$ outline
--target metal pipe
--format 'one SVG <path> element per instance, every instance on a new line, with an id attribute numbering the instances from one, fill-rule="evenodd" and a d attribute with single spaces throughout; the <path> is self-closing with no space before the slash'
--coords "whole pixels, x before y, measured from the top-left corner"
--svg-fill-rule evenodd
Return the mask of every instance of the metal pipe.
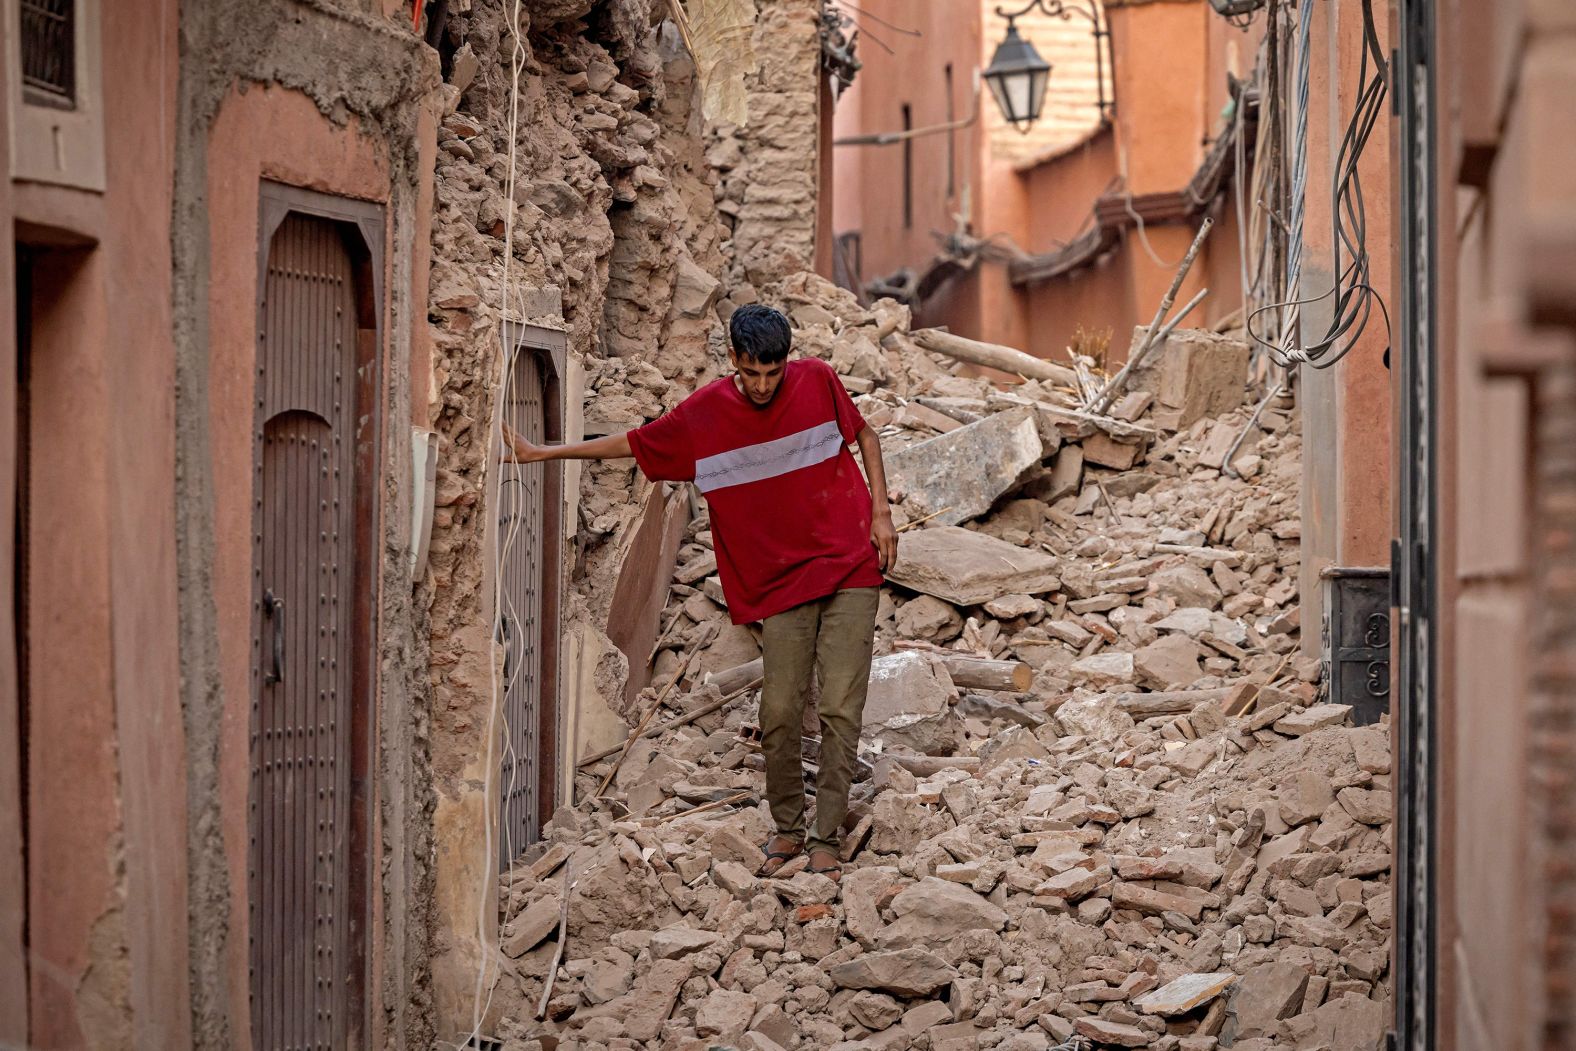
<path id="1" fill-rule="evenodd" d="M 979 117 L 980 89 L 979 71 L 975 70 L 971 114 L 964 119 L 912 129 L 842 137 L 833 140 L 832 146 L 890 145 L 919 137 L 962 129 L 973 125 Z"/>

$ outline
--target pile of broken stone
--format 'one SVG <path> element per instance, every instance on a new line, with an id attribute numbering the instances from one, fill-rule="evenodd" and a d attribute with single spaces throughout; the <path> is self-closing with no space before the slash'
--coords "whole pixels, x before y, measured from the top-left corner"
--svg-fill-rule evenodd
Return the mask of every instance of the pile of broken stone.
<path id="1" fill-rule="evenodd" d="M 886 300 L 865 311 L 848 294 L 807 276 L 783 290 L 799 348 L 832 361 L 883 440 L 903 534 L 883 604 L 840 885 L 793 862 L 770 880 L 756 877 L 768 834 L 751 686 L 760 672 L 750 629 L 728 625 L 704 515 L 692 524 L 676 575 L 656 677 L 628 719 L 634 725 L 675 675 L 649 725 L 669 727 L 581 770 L 575 807 L 559 809 L 541 842 L 500 879 L 506 975 L 498 1034 L 508 1050 L 624 1048 L 1043 1050 L 1056 1047 L 1367 1049 L 1380 1046 L 1388 1017 L 1390 753 L 1386 726 L 1351 726 L 1348 708 L 1321 702 L 1318 661 L 1302 656 L 1297 609 L 1299 440 L 1294 406 L 1272 402 L 1248 428 L 1246 347 L 1216 333 L 1180 331 L 1107 418 L 1091 416 L 1050 385 L 969 378 L 913 341 L 905 308 Z"/>

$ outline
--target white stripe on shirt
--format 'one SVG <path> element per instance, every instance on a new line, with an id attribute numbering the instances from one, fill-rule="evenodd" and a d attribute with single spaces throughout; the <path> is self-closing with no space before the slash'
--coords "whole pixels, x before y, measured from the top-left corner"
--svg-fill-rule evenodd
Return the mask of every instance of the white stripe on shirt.
<path id="1" fill-rule="evenodd" d="M 844 444 L 835 419 L 781 438 L 720 453 L 697 460 L 695 482 L 702 492 L 777 477 L 836 457 Z"/>

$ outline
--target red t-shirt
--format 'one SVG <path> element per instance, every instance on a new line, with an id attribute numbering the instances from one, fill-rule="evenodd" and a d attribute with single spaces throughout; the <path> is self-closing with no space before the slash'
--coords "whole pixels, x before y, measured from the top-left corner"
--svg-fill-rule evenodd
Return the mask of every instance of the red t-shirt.
<path id="1" fill-rule="evenodd" d="M 707 499 L 720 578 L 734 624 L 750 623 L 847 588 L 879 586 L 883 580 L 870 534 L 872 511 L 869 489 L 848 447 L 866 424 L 831 367 L 817 358 L 788 361 L 779 389 L 768 406 L 757 406 L 738 390 L 730 374 L 697 390 L 669 413 L 627 434 L 639 467 L 653 480 L 694 481 Z"/>

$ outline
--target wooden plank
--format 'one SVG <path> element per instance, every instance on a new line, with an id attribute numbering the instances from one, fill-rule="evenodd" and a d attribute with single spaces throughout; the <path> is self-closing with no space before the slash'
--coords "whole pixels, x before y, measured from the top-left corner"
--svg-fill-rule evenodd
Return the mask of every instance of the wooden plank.
<path id="1" fill-rule="evenodd" d="M 672 489 L 663 483 L 653 485 L 647 496 L 640 521 L 621 560 L 621 570 L 613 593 L 606 635 L 628 657 L 629 669 L 625 701 L 632 705 L 650 681 L 650 658 L 659 633 L 662 613 L 688 518 L 688 501 L 682 487 Z"/>
<path id="2" fill-rule="evenodd" d="M 923 348 L 954 359 L 1031 379 L 1042 380 L 1076 388 L 1076 377 L 1073 370 L 1033 356 L 1017 349 L 962 337 L 941 329 L 930 328 L 913 331 L 910 336 Z"/>

